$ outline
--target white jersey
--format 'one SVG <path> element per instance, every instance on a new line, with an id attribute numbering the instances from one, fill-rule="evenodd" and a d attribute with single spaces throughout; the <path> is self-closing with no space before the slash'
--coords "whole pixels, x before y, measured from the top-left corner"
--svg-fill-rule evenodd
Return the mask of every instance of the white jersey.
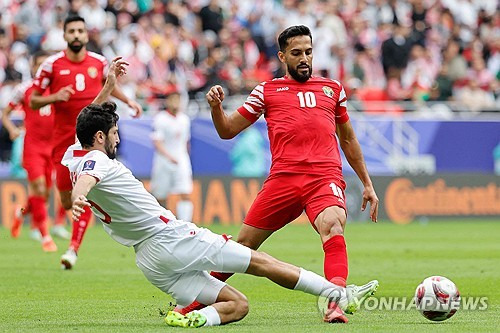
<path id="1" fill-rule="evenodd" d="M 92 210 L 96 216 L 100 218 L 107 233 L 118 242 L 126 246 L 132 246 L 137 244 L 166 228 L 165 221 L 176 219 L 172 213 L 159 205 L 155 198 L 147 192 L 142 183 L 133 176 L 130 170 L 117 160 L 111 159 L 104 153 L 97 150 L 87 151 L 81 150 L 81 145 L 77 143 L 69 147 L 62 160 L 62 164 L 69 168 L 73 186 L 80 175 L 92 175 L 98 182 L 86 196 L 92 205 Z"/>
<path id="2" fill-rule="evenodd" d="M 166 111 L 161 111 L 153 118 L 153 130 L 152 139 L 161 141 L 162 145 L 168 153 L 174 157 L 178 162 L 178 167 L 191 168 L 190 160 L 187 146 L 190 139 L 190 120 L 188 116 L 181 112 L 177 113 L 175 116 Z M 168 165 L 172 164 L 168 159 L 161 155 L 156 153 L 154 157 L 154 163 L 158 163 L 162 165 Z"/>

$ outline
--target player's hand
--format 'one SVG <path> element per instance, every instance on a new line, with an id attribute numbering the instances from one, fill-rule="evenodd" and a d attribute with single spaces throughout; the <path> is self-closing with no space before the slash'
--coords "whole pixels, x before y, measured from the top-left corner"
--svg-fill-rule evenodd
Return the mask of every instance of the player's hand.
<path id="1" fill-rule="evenodd" d="M 206 95 L 207 102 L 208 102 L 211 107 L 215 107 L 220 105 L 224 99 L 224 93 L 223 89 L 220 85 L 216 85 L 212 87 L 211 88 Z"/>
<path id="2" fill-rule="evenodd" d="M 56 101 L 61 102 L 67 102 L 74 93 L 75 95 L 75 92 L 71 85 L 69 85 L 62 88 L 58 91 L 56 92 L 55 97 Z"/>
<path id="3" fill-rule="evenodd" d="M 110 85 L 114 86 L 116 83 L 117 78 L 126 74 L 127 72 L 127 68 L 130 64 L 124 60 L 120 55 L 119 57 L 115 57 L 111 62 L 106 79 L 106 82 Z"/>
<path id="4" fill-rule="evenodd" d="M 378 209 L 379 200 L 378 198 L 373 187 L 374 186 L 367 186 L 364 188 L 363 195 L 363 200 L 361 208 L 362 211 L 364 211 L 368 202 L 370 203 L 370 218 L 373 222 L 377 223 Z"/>
<path id="5" fill-rule="evenodd" d="M 91 205 L 88 201 L 86 197 L 83 195 L 79 195 L 74 201 L 72 207 L 72 218 L 74 221 L 78 221 L 81 215 L 84 211 L 85 206 L 86 207 L 90 207 Z"/>
<path id="6" fill-rule="evenodd" d="M 133 100 L 129 100 L 127 103 L 128 106 L 135 112 L 132 116 L 135 118 L 137 118 L 141 116 L 143 112 L 142 106 L 140 104 Z"/>

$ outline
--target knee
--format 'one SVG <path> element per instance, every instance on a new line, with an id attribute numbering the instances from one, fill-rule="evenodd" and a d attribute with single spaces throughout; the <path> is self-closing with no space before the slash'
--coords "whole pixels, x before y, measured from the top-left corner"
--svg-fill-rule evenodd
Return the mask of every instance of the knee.
<path id="1" fill-rule="evenodd" d="M 48 197 L 48 195 L 46 187 L 44 183 L 42 182 L 36 182 L 32 184 L 33 195 L 40 197 Z"/>
<path id="2" fill-rule="evenodd" d="M 244 238 L 238 238 L 237 242 L 251 249 L 256 250 L 257 250 L 260 244 L 257 244 L 250 239 Z"/>
<path id="3" fill-rule="evenodd" d="M 341 222 L 337 220 L 332 220 L 334 221 L 326 221 L 324 225 L 325 236 L 326 235 L 332 236 L 337 235 L 343 235 L 344 231 L 344 227 L 342 223 Z"/>
<path id="4" fill-rule="evenodd" d="M 346 217 L 345 212 L 341 209 L 331 210 L 326 212 L 319 217 L 319 221 L 317 221 L 316 225 L 321 236 L 327 236 L 331 237 L 335 235 L 343 235 L 346 221 Z"/>

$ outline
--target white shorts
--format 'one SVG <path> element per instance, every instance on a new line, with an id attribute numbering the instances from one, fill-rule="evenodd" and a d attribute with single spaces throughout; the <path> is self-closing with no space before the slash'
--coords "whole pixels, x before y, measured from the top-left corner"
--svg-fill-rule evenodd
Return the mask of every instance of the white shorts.
<path id="1" fill-rule="evenodd" d="M 196 300 L 203 304 L 213 304 L 216 300 L 220 291 L 226 284 L 209 275 L 206 271 L 229 272 L 243 273 L 247 270 L 251 257 L 251 250 L 238 243 L 228 239 L 225 235 L 218 235 L 205 228 L 200 228 L 192 223 L 178 220 L 168 222 L 166 229 L 138 244 L 134 247 L 136 252 L 136 263 L 149 281 L 158 288 L 176 299 L 177 305 L 184 307 Z"/>
<path id="2" fill-rule="evenodd" d="M 151 191 L 154 196 L 159 199 L 163 199 L 172 194 L 190 194 L 193 189 L 192 173 L 191 164 L 187 162 L 180 163 L 179 165 L 175 165 L 159 160 L 154 160 L 151 176 Z"/>

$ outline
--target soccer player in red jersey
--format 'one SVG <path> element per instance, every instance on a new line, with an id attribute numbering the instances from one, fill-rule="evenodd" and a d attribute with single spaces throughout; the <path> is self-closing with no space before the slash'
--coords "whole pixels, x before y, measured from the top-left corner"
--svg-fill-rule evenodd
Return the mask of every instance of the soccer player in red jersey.
<path id="1" fill-rule="evenodd" d="M 11 139 L 16 139 L 22 132 L 9 118 L 10 113 L 17 108 L 22 108 L 25 114 L 24 123 L 26 133 L 24 138 L 23 157 L 23 164 L 28 176 L 29 195 L 27 204 L 22 208 L 16 209 L 11 229 L 11 233 L 14 238 L 18 238 L 22 225 L 23 215 L 32 213 L 32 225 L 40 232 L 42 239 L 42 249 L 47 252 L 57 251 L 57 247 L 48 232 L 47 221 L 47 201 L 52 181 L 52 173 L 53 169 L 51 156 L 52 150 L 52 129 L 54 121 L 54 114 L 50 105 L 35 111 L 29 107 L 29 98 L 34 89 L 31 81 L 17 85 L 14 91 L 13 96 L 7 107 L 2 111 L 2 121 Z M 42 63 L 49 55 L 41 51 L 33 55 L 33 69 L 34 73 Z"/>
<path id="2" fill-rule="evenodd" d="M 60 192 L 63 207 L 67 210 L 71 208 L 71 192 L 72 186 L 68 170 L 60 162 L 67 147 L 75 143 L 75 128 L 77 115 L 86 106 L 92 102 L 102 88 L 107 69 L 107 60 L 102 56 L 86 50 L 86 45 L 89 39 L 84 19 L 78 16 L 70 16 L 64 22 L 64 38 L 68 44 L 67 49 L 48 58 L 41 66 L 34 82 L 35 89 L 31 97 L 30 106 L 35 110 L 49 104 L 54 104 L 55 118 L 53 134 L 54 140 L 54 146 L 52 157 L 56 172 L 56 185 Z M 79 221 L 74 221 L 71 242 L 68 250 L 61 258 L 61 262 L 64 268 L 69 269 L 76 265 L 77 253 L 80 246 L 92 212 L 88 209 L 81 216 Z M 125 103 L 135 111 L 137 117 L 143 112 L 139 104 L 125 96 L 116 86 L 112 95 Z M 47 96 L 43 96 L 43 92 L 48 89 L 52 93 Z"/>
<path id="3" fill-rule="evenodd" d="M 222 107 L 224 92 L 220 86 L 213 86 L 206 96 L 211 109 L 214 126 L 222 139 L 231 139 L 264 115 L 267 123 L 272 155 L 272 163 L 269 175 L 246 217 L 237 241 L 255 250 L 274 232 L 294 220 L 305 210 L 314 229 L 319 233 L 325 254 L 324 263 L 325 277 L 334 283 L 345 286 L 348 274 L 348 264 L 346 246 L 343 235 L 347 217 L 344 191 L 346 185 L 343 179 L 341 161 L 336 135 L 348 161 L 364 185 L 362 211 L 370 202 L 370 217 L 373 222 L 377 221 L 378 199 L 367 170 L 359 143 L 353 130 L 346 108 L 346 95 L 342 84 L 338 81 L 312 76 L 312 65 L 313 53 L 311 32 L 306 26 L 292 26 L 281 33 L 278 39 L 280 50 L 278 54 L 279 60 L 286 65 L 286 76 L 258 84 L 248 97 L 244 105 L 230 115 L 226 115 Z M 331 303 L 331 310 L 323 319 L 328 322 L 347 322 L 348 320 L 339 308 Z M 211 273 L 223 281 L 231 275 L 226 273 Z M 193 303 L 181 312 L 190 311 L 199 305 Z"/>

